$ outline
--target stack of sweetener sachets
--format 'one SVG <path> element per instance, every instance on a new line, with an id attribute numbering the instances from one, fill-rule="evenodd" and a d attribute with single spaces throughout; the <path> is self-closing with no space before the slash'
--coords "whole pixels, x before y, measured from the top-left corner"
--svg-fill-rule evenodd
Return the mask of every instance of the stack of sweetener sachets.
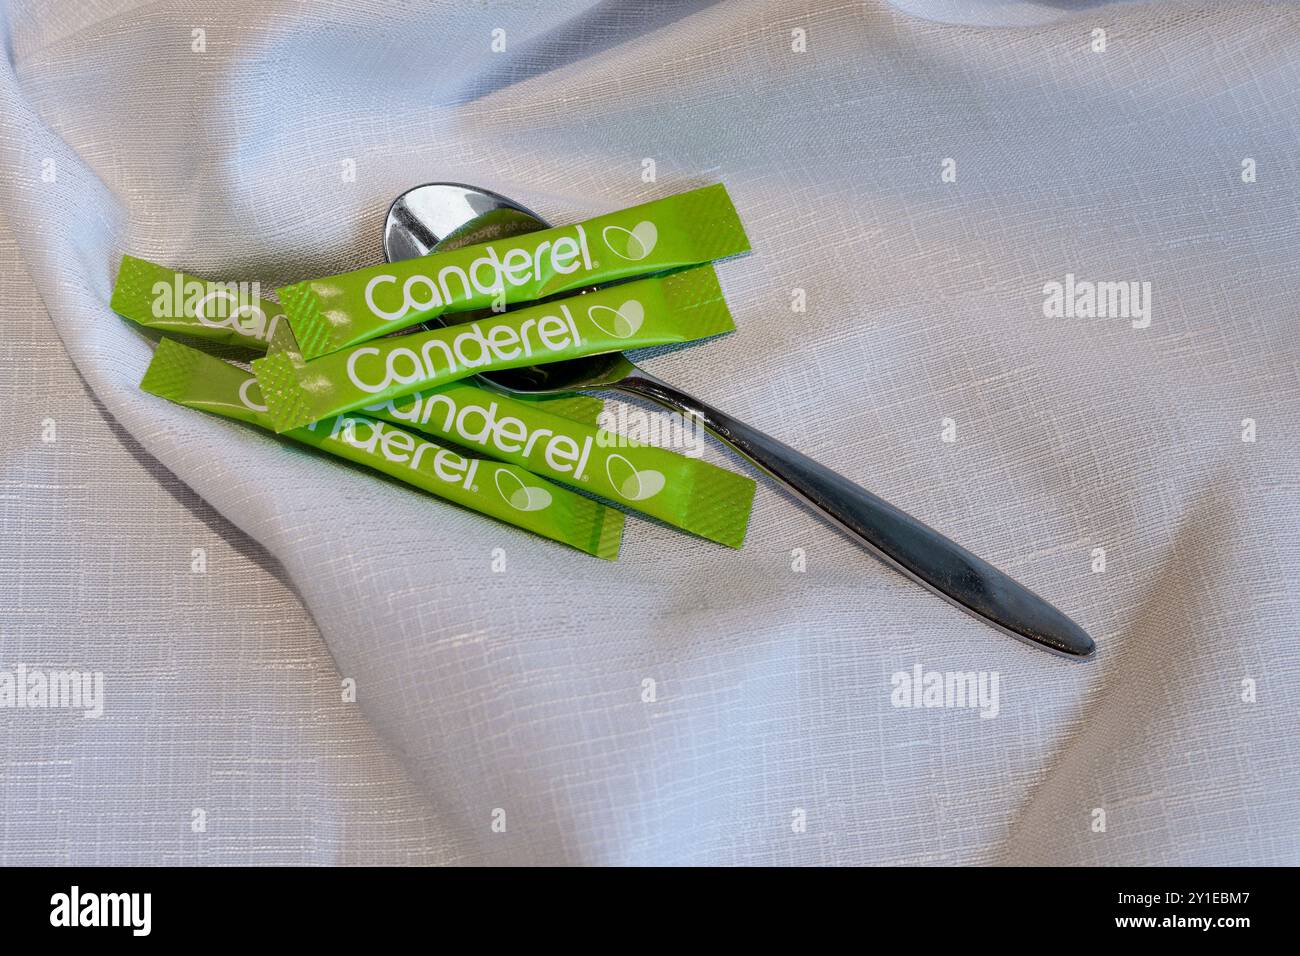
<path id="1" fill-rule="evenodd" d="M 754 494 L 753 480 L 689 456 L 638 442 L 597 426 L 603 402 L 577 394 L 550 398 L 509 395 L 469 382 L 474 374 L 649 346 L 694 341 L 734 329 L 711 262 L 749 251 L 744 229 L 723 186 L 713 185 L 588 220 L 279 288 L 280 306 L 262 298 L 256 283 L 208 281 L 125 255 L 112 297 L 112 309 L 138 324 L 187 338 L 266 353 L 246 368 L 170 338 L 162 338 L 141 384 L 142 390 L 182 405 L 248 423 L 374 469 L 446 500 L 605 559 L 618 557 L 625 509 L 733 547 L 742 545 Z M 430 330 L 421 325 L 440 315 L 490 308 L 490 317 Z M 581 295 L 578 290 L 609 282 L 617 283 Z"/>

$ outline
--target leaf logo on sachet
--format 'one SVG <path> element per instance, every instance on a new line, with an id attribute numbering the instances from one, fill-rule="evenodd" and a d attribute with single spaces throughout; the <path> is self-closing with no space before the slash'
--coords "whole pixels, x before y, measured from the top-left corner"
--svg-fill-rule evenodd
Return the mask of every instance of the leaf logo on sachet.
<path id="1" fill-rule="evenodd" d="M 655 247 L 657 240 L 657 229 L 653 222 L 647 220 L 639 223 L 631 230 L 615 225 L 606 226 L 602 231 L 602 238 L 608 248 L 621 258 L 631 261 L 639 261 L 648 257 Z"/>
<path id="2" fill-rule="evenodd" d="M 588 318 L 599 330 L 612 337 L 624 339 L 632 337 L 643 325 L 645 318 L 644 306 L 638 300 L 630 299 L 617 308 L 599 305 L 591 307 L 588 311 Z"/>
<path id="3" fill-rule="evenodd" d="M 641 501 L 652 497 L 664 488 L 666 481 L 665 477 L 661 472 L 651 469 L 638 470 L 626 457 L 618 454 L 611 454 L 606 461 L 606 474 L 610 483 L 624 499 L 631 501 Z M 615 468 L 615 461 L 623 463 Z"/>
<path id="4" fill-rule="evenodd" d="M 552 503 L 552 494 L 545 488 L 528 486 L 513 472 L 506 468 L 498 468 L 495 474 L 494 482 L 501 497 L 514 509 L 523 512 L 539 511 Z M 511 486 L 511 481 L 515 485 L 508 493 L 506 488 Z M 503 476 L 508 479 L 503 487 Z"/>

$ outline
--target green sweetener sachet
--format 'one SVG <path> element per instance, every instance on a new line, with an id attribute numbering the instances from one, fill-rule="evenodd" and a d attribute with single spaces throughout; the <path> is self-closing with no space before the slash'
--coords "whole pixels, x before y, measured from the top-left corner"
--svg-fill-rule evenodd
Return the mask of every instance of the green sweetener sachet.
<path id="1" fill-rule="evenodd" d="M 396 423 L 522 467 L 538 475 L 582 489 L 686 531 L 735 548 L 742 547 L 756 484 L 748 477 L 666 449 L 632 442 L 617 434 L 547 413 L 534 405 L 464 383 L 454 383 L 430 392 L 417 393 L 365 408 L 365 414 Z"/>
<path id="2" fill-rule="evenodd" d="M 276 290 L 305 357 L 311 359 L 394 332 L 440 314 L 531 301 L 601 283 L 692 266 L 747 252 L 750 246 L 735 209 L 723 185 L 715 184 L 569 225 L 517 235 L 334 276 L 296 283 Z"/>
<path id="3" fill-rule="evenodd" d="M 557 401 L 537 401 L 535 396 L 511 395 L 459 381 L 361 408 L 365 415 L 391 422 L 522 467 L 538 475 L 580 488 L 689 532 L 735 548 L 742 546 L 756 484 L 749 478 L 686 455 L 640 443 L 595 426 L 596 422 L 564 414 Z M 679 434 L 688 447 L 702 447 L 703 425 L 678 416 Z M 288 325 L 279 326 L 270 347 L 272 352 L 297 351 L 297 344 Z"/>
<path id="4" fill-rule="evenodd" d="M 278 304 L 262 296 L 259 283 L 210 281 L 124 254 L 115 283 L 110 305 L 114 311 L 140 325 L 173 334 L 265 352 L 276 329 L 284 320 L 284 313 Z"/>
<path id="5" fill-rule="evenodd" d="M 348 414 L 289 432 L 285 437 L 383 473 L 459 505 L 605 559 L 616 559 L 625 518 L 622 512 L 544 480 L 515 465 L 461 455 L 388 422 L 357 414 Z M 186 406 L 267 428 L 271 426 L 255 377 L 239 367 L 167 338 L 158 346 L 140 387 L 145 391 Z"/>
<path id="6" fill-rule="evenodd" d="M 310 360 L 297 350 L 274 351 L 252 363 L 276 431 L 286 431 L 329 417 L 476 374 L 647 346 L 686 342 L 730 331 L 734 326 L 712 265 L 622 284 L 457 325 L 382 339 Z"/>
<path id="7" fill-rule="evenodd" d="M 259 283 L 217 282 L 180 272 L 130 255 L 123 256 L 110 305 L 115 311 L 138 324 L 173 334 L 265 352 L 277 336 L 287 336 L 286 341 L 294 341 L 278 305 L 260 297 Z M 604 406 L 602 398 L 575 394 L 551 396 L 531 396 L 524 400 L 545 408 L 546 412 L 591 425 L 597 424 Z"/>

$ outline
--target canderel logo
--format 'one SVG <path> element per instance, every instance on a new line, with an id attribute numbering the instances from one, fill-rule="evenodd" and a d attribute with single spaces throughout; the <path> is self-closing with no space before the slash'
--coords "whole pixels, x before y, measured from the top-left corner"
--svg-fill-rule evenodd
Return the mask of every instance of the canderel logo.
<path id="1" fill-rule="evenodd" d="M 394 400 L 373 406 L 366 410 L 384 412 L 419 426 L 432 427 L 459 444 L 482 448 L 497 457 L 518 454 L 534 472 L 541 467 L 562 475 L 571 473 L 574 480 L 585 480 L 587 463 L 597 439 L 591 434 L 575 436 L 556 430 L 567 423 L 563 418 L 552 418 L 550 427 L 533 425 L 523 418 L 501 414 L 497 401 L 457 403 L 457 390 L 423 395 L 416 393 L 406 399 L 412 402 L 409 408 L 400 409 Z"/>
<path id="2" fill-rule="evenodd" d="M 546 275 L 568 275 L 581 269 L 591 272 L 592 266 L 585 230 L 579 225 L 572 227 L 575 235 L 543 240 L 533 251 L 515 246 L 501 255 L 492 244 L 484 245 L 482 254 L 464 266 L 452 264 L 444 266 L 434 274 L 416 273 L 402 282 L 400 303 L 394 308 L 385 308 L 375 301 L 381 289 L 384 299 L 395 299 L 394 291 L 386 287 L 398 285 L 397 275 L 390 273 L 375 275 L 366 284 L 364 293 L 366 305 L 375 316 L 385 321 L 398 321 L 413 312 L 424 313 L 478 297 L 498 295 L 507 285 L 516 286 L 541 282 Z M 442 256 L 434 256 L 428 261 L 432 264 Z"/>
<path id="3" fill-rule="evenodd" d="M 574 484 L 587 480 L 589 460 L 595 450 L 597 470 L 601 453 L 592 446 L 607 448 L 626 437 L 603 431 L 583 435 L 580 425 L 570 422 L 573 432 L 553 431 L 565 425 L 563 418 L 551 417 L 550 427 L 532 425 L 523 418 L 502 414 L 496 401 L 458 403 L 456 387 L 451 390 L 422 395 L 418 392 L 401 401 L 411 403 L 399 409 L 397 400 L 371 406 L 367 411 L 377 411 L 428 430 L 466 446 L 480 448 L 496 456 L 519 455 L 524 466 Z M 598 493 L 618 495 L 627 501 L 642 501 L 655 496 L 666 487 L 666 476 L 656 469 L 636 467 L 629 457 L 612 451 L 604 458 L 604 472 L 609 488 Z M 549 502 L 538 495 L 546 490 L 540 487 L 521 494 L 522 479 L 509 472 L 495 479 L 502 498 L 519 510 L 536 510 Z"/>
<path id="4" fill-rule="evenodd" d="M 652 497 L 664 488 L 666 482 L 663 473 L 653 469 L 637 469 L 625 456 L 615 453 L 609 455 L 606 461 L 606 475 L 611 486 L 625 499 L 631 501 L 640 501 Z"/>
<path id="5" fill-rule="evenodd" d="M 172 281 L 158 281 L 152 285 L 151 315 L 159 319 L 193 319 L 203 326 L 214 329 L 230 329 L 240 335 L 268 342 L 284 314 L 277 313 L 269 317 L 263 308 L 259 282 L 208 282 L 176 273 Z"/>
<path id="6" fill-rule="evenodd" d="M 459 372 L 533 356 L 535 351 L 553 354 L 581 346 L 582 340 L 571 312 L 565 304 L 560 302 L 558 312 L 524 320 L 519 324 L 508 317 L 485 326 L 475 321 L 464 331 L 445 329 L 419 334 L 418 349 L 404 345 L 360 346 L 349 353 L 346 366 L 347 377 L 358 389 L 371 394 L 379 394 L 398 385 L 416 387 Z M 412 341 L 410 337 L 403 336 L 390 342 Z"/>
<path id="7" fill-rule="evenodd" d="M 391 463 L 404 465 L 414 471 L 430 474 L 449 485 L 459 485 L 467 491 L 477 491 L 474 481 L 481 460 L 468 458 L 430 442 L 418 440 L 411 434 L 378 421 L 343 414 L 335 419 L 330 436 L 373 455 L 379 454 Z M 427 453 L 433 457 L 429 467 L 422 466 L 422 457 Z"/>
<path id="8" fill-rule="evenodd" d="M 602 231 L 602 238 L 606 246 L 619 257 L 631 261 L 639 261 L 648 257 L 652 252 L 657 242 L 657 228 L 653 222 L 646 220 L 639 223 L 630 230 L 616 225 L 606 226 Z"/>
<path id="9" fill-rule="evenodd" d="M 194 315 L 199 323 L 209 328 L 230 328 L 239 334 L 269 342 L 277 324 L 284 316 L 280 313 L 268 319 L 265 311 L 255 303 L 241 300 L 235 293 L 220 286 L 210 291 L 196 302 Z M 219 298 L 235 306 L 227 315 L 214 317 L 207 316 L 208 304 Z M 249 321 L 240 321 L 246 316 Z"/>
<path id="10" fill-rule="evenodd" d="M 588 309 L 588 318 L 599 330 L 614 338 L 626 339 L 632 337 L 641 327 L 644 322 L 645 314 L 643 305 L 638 300 L 629 300 L 616 308 L 597 305 Z"/>
<path id="11" fill-rule="evenodd" d="M 499 493 L 505 502 L 516 510 L 523 512 L 539 511 L 552 503 L 552 494 L 545 488 L 525 485 L 522 480 L 511 470 L 501 466 L 495 473 L 494 482 Z"/>

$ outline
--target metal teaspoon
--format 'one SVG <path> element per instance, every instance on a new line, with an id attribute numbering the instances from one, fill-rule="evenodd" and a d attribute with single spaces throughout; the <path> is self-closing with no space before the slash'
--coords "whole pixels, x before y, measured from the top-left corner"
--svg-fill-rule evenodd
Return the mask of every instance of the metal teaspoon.
<path id="1" fill-rule="evenodd" d="M 532 394 L 614 390 L 650 400 L 684 416 L 698 418 L 708 430 L 850 534 L 871 553 L 937 595 L 1002 632 L 1063 655 L 1083 659 L 1095 653 L 1094 641 L 1073 620 L 1008 576 L 928 526 L 797 451 L 638 368 L 621 353 L 614 353 L 480 375 L 480 379 L 505 392 Z M 388 262 L 418 257 L 437 250 L 490 241 L 549 227 L 526 208 L 494 192 L 462 184 L 434 183 L 416 187 L 400 195 L 389 209 L 384 228 L 384 252 Z M 451 323 L 467 317 L 445 316 Z"/>

